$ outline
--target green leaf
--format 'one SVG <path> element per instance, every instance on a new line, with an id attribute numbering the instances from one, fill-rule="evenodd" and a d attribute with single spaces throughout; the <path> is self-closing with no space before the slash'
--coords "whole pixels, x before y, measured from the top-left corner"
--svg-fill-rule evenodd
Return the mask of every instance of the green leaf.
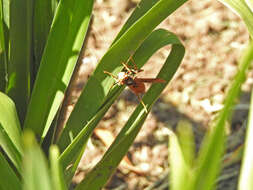
<path id="1" fill-rule="evenodd" d="M 118 41 L 121 36 L 137 21 L 149 11 L 159 0 L 150 0 L 148 1 L 142 0 L 137 6 L 124 25 L 121 29 L 120 31 L 114 40 L 112 44 L 113 44 Z"/>
<path id="2" fill-rule="evenodd" d="M 4 41 L 6 52 L 8 52 L 10 51 L 8 51 L 9 49 L 9 36 L 10 20 L 10 0 L 3 0 L 1 1 L 2 7 L 2 19 L 3 29 L 5 37 L 5 41 Z M 9 59 L 8 54 L 8 53 L 7 54 L 7 59 Z"/>
<path id="3" fill-rule="evenodd" d="M 67 190 L 67 187 L 64 181 L 63 171 L 62 170 L 61 166 L 59 162 L 59 150 L 57 146 L 53 145 L 54 146 L 51 146 L 49 151 L 50 153 L 50 163 L 51 173 L 54 190 Z"/>
<path id="4" fill-rule="evenodd" d="M 135 13 L 140 18 L 134 22 L 124 34 L 114 43 L 103 57 L 94 72 L 90 77 L 68 121 L 58 142 L 59 147 L 61 151 L 65 149 L 71 142 L 69 136 L 70 132 L 75 138 L 81 130 L 84 124 L 90 120 L 94 114 L 98 112 L 101 106 L 105 100 L 113 81 L 110 77 L 105 75 L 103 71 L 107 71 L 115 74 L 119 72 L 122 68 L 121 62 L 125 62 L 129 57 L 131 55 L 136 51 L 143 41 L 147 38 L 157 25 L 161 23 L 165 18 L 173 12 L 184 3 L 188 0 L 180 0 L 176 1 L 172 0 L 163 0 L 157 1 L 143 0 L 136 9 Z M 141 10 L 145 7 L 150 7 L 149 9 Z M 137 63 L 139 61 L 134 58 L 135 62 Z"/>
<path id="5" fill-rule="evenodd" d="M 252 135 L 253 135 L 253 90 L 251 93 L 251 100 L 249 116 L 247 128 L 245 146 L 244 151 L 244 155 L 243 157 L 241 171 L 239 179 L 238 188 L 238 190 L 249 190 L 253 189 L 253 183 L 251 179 L 252 179 L 253 175 L 253 157 L 251 149 L 252 149 L 253 143 Z M 242 57 L 242 62 L 247 65 L 251 63 L 253 59 L 253 42 L 251 42 L 248 47 L 244 52 L 243 59 Z"/>
<path id="6" fill-rule="evenodd" d="M 48 39 L 35 83 L 25 122 L 25 128 L 31 128 L 41 140 L 45 137 L 50 126 L 63 99 L 65 90 L 69 82 L 78 57 L 78 55 L 82 46 L 89 23 L 93 4 L 93 0 L 78 0 L 74 1 L 64 0 L 59 3 L 52 25 Z"/>
<path id="7" fill-rule="evenodd" d="M 51 183 L 51 177 L 50 177 L 48 168 L 46 160 L 36 141 L 34 136 L 32 132 L 30 131 L 25 131 L 23 139 L 24 141 L 25 148 L 23 160 L 23 173 L 22 171 L 23 177 L 23 189 L 26 190 L 49 190 L 53 189 Z"/>
<path id="8" fill-rule="evenodd" d="M 9 2 L 10 1 L 4 0 L 6 1 L 0 1 L 0 42 L 0 91 L 4 92 L 7 86 L 7 73 L 8 55 L 8 33 L 9 19 L 8 21 L 9 15 L 9 7 L 5 5 L 7 4 L 8 6 Z"/>
<path id="9" fill-rule="evenodd" d="M 45 46 L 48 36 L 51 25 L 55 11 L 55 7 L 54 7 L 57 2 L 56 0 L 35 0 L 34 11 L 33 27 L 34 33 L 34 54 L 35 60 L 33 66 L 33 76 L 36 76 L 37 70 L 38 70 L 41 59 Z"/>
<path id="10" fill-rule="evenodd" d="M 81 154 L 83 147 L 87 142 L 94 129 L 98 123 L 112 104 L 122 91 L 124 89 L 124 85 L 113 89 L 107 97 L 103 105 L 100 109 L 98 113 L 83 127 L 81 131 L 71 143 L 64 151 L 61 155 L 60 159 L 64 169 L 69 165 L 73 165 L 73 167 L 69 167 L 65 174 L 69 180 L 76 170 L 75 166 L 77 161 L 77 157 Z M 133 56 L 133 58 L 138 66 L 142 66 L 157 50 L 169 44 L 174 43 L 176 44 L 179 43 L 178 39 L 171 33 L 167 31 L 162 29 L 156 30 L 146 39 Z"/>
<path id="11" fill-rule="evenodd" d="M 245 0 L 218 0 L 233 10 L 238 14 L 239 14 L 241 18 L 242 18 L 246 25 L 250 33 L 251 38 L 253 39 L 253 17 L 252 4 L 252 0 L 248 0 L 246 4 Z M 250 6 L 248 6 L 249 4 Z M 251 8 L 249 7 L 251 6 Z"/>
<path id="12" fill-rule="evenodd" d="M 87 142 L 90 136 L 95 128 L 106 112 L 107 111 L 123 89 L 123 88 L 117 92 L 116 93 L 114 89 L 113 95 L 108 101 L 92 119 L 85 125 L 81 131 L 72 142 L 64 151 L 61 155 L 59 159 L 60 159 L 61 165 L 63 167 L 65 174 L 65 179 L 69 182 L 70 182 L 77 168 L 79 161 L 80 156 L 82 156 L 84 150 Z M 67 167 L 70 165 L 72 167 Z"/>
<path id="13" fill-rule="evenodd" d="M 187 190 L 189 187 L 190 182 L 191 184 L 191 177 L 190 173 L 192 168 L 191 167 L 187 161 L 186 155 L 184 154 L 183 149 L 180 144 L 179 140 L 178 140 L 176 135 L 171 131 L 170 130 L 169 137 L 169 157 L 170 171 L 171 169 L 170 176 L 170 189 L 173 190 L 183 190 L 181 189 Z"/>
<path id="14" fill-rule="evenodd" d="M 10 63 L 8 67 L 8 75 L 9 77 L 7 91 L 8 95 L 12 98 L 16 105 L 18 114 L 22 124 L 27 110 L 28 101 L 30 96 L 30 70 L 32 55 L 32 24 L 33 4 L 33 0 L 27 0 L 23 1 L 15 0 L 11 0 L 10 3 L 10 29 L 9 33 L 10 43 Z"/>
<path id="15" fill-rule="evenodd" d="M 20 173 L 21 161 L 21 159 L 23 151 L 21 141 L 21 130 L 20 125 L 17 114 L 16 109 L 14 104 L 10 98 L 4 94 L 0 92 L 0 145 L 6 153 L 17 169 Z"/>
<path id="16" fill-rule="evenodd" d="M 253 0 L 245 0 L 246 3 L 253 13 Z"/>
<path id="17" fill-rule="evenodd" d="M 19 173 L 21 173 L 21 169 L 22 157 L 20 153 L 18 151 L 8 135 L 5 131 L 3 127 L 0 122 L 0 146 L 14 165 Z"/>
<path id="18" fill-rule="evenodd" d="M 191 124 L 187 121 L 180 121 L 177 126 L 177 130 L 178 138 L 183 155 L 185 161 L 188 167 L 193 167 L 195 156 L 195 146 L 194 135 L 193 133 Z"/>
<path id="19" fill-rule="evenodd" d="M 91 172 L 87 174 L 84 180 L 77 187 L 77 189 L 91 189 L 95 190 L 97 189 L 101 189 L 106 182 L 112 174 L 121 160 L 127 152 L 129 148 L 133 142 L 145 120 L 147 116 L 147 114 L 142 104 L 139 104 L 113 143 L 103 157 L 99 163 L 95 166 Z M 172 46 L 171 52 L 163 66 L 157 77 L 165 80 L 167 83 L 157 84 L 153 84 L 143 98 L 143 100 L 149 112 L 154 102 L 157 100 L 160 94 L 172 78 L 180 64 L 182 59 L 184 55 L 184 48 L 175 35 L 168 32 L 167 37 L 171 40 Z M 93 183 L 95 179 L 97 183 Z M 148 47 L 143 45 L 143 48 Z M 155 40 L 155 38 L 152 39 Z"/>
<path id="20" fill-rule="evenodd" d="M 253 187 L 253 183 L 251 179 L 252 179 L 253 175 L 253 164 L 252 166 L 253 161 L 253 157 L 252 153 L 251 148 L 253 144 L 252 138 L 253 132 L 252 128 L 253 124 L 252 125 L 253 119 L 253 93 L 251 93 L 251 100 L 249 116 L 249 121 L 247 127 L 246 139 L 244 149 L 244 154 L 243 156 L 241 169 L 239 179 L 238 186 L 238 190 L 251 190 Z"/>
<path id="21" fill-rule="evenodd" d="M 239 68 L 234 80 L 229 88 L 229 90 L 224 103 L 224 108 L 220 112 L 217 119 L 211 127 L 211 131 L 207 135 L 201 148 L 200 153 L 198 160 L 197 166 L 198 166 L 196 173 L 195 183 L 193 185 L 193 189 L 199 190 L 204 189 L 209 190 L 214 188 L 216 178 L 221 166 L 220 164 L 224 150 L 225 134 L 225 124 L 230 118 L 232 112 L 232 108 L 239 95 L 242 83 L 246 80 L 246 72 L 250 64 L 250 60 L 252 60 L 252 43 L 250 48 L 248 48 L 244 53 L 239 61 Z"/>
<path id="22" fill-rule="evenodd" d="M 0 189 L 3 190 L 9 190 L 7 189 L 14 190 L 20 190 L 21 188 L 21 182 L 19 178 L 16 175 L 13 170 L 10 166 L 8 162 L 5 159 L 1 151 L 0 152 L 0 169 L 1 167 L 0 174 Z"/>

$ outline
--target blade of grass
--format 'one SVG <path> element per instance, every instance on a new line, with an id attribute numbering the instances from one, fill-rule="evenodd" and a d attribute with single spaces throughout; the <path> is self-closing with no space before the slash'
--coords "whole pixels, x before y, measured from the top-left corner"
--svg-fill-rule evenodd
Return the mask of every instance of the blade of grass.
<path id="1" fill-rule="evenodd" d="M 180 121 L 177 126 L 178 141 L 179 141 L 182 151 L 184 159 L 188 167 L 193 167 L 195 156 L 195 146 L 194 135 L 192 129 L 192 127 L 190 123 L 186 121 Z"/>
<path id="2" fill-rule="evenodd" d="M 4 34 L 6 33 L 5 23 L 5 19 L 4 14 L 8 14 L 9 13 L 8 9 L 4 11 L 3 4 L 7 2 L 3 1 L 5 2 L 0 1 L 0 38 L 0 91 L 4 92 L 6 90 L 7 84 L 7 71 L 8 55 L 6 47 L 8 47 L 8 41 L 6 38 L 8 37 Z"/>
<path id="3" fill-rule="evenodd" d="M 33 130 L 42 142 L 49 128 L 63 99 L 66 88 L 69 82 L 81 48 L 90 20 L 93 4 L 93 0 L 80 0 L 72 1 L 68 0 L 66 1 L 60 1 L 53 21 L 52 26 L 45 49 L 35 83 L 25 122 L 25 128 L 29 128 Z"/>
<path id="4" fill-rule="evenodd" d="M 110 77 L 105 75 L 103 71 L 107 71 L 113 73 L 118 73 L 122 68 L 121 62 L 126 61 L 130 55 L 134 54 L 135 51 L 153 30 L 162 21 L 184 3 L 188 0 L 180 0 L 176 1 L 170 0 L 160 0 L 129 28 L 110 48 L 101 60 L 93 74 L 90 77 L 68 121 L 58 142 L 59 147 L 61 151 L 65 148 L 71 143 L 71 139 L 69 137 L 70 132 L 74 137 L 81 131 L 84 123 L 88 122 L 92 117 L 98 110 L 104 101 L 109 91 L 110 86 L 112 85 L 113 81 Z M 144 0 L 143 4 L 153 4 L 154 1 Z M 142 12 L 142 5 L 141 3 L 139 8 L 135 8 Z"/>
<path id="5" fill-rule="evenodd" d="M 87 142 L 90 136 L 97 125 L 111 105 L 115 100 L 123 89 L 122 87 L 118 92 L 114 91 L 113 95 L 109 100 L 91 120 L 84 126 L 82 130 L 76 137 L 72 142 L 64 151 L 61 155 L 59 159 L 62 167 L 64 171 L 65 178 L 69 184 L 77 168 L 78 164 L 80 160 L 78 158 L 82 155 Z M 72 167 L 67 167 L 70 166 Z"/>
<path id="6" fill-rule="evenodd" d="M 4 0 L 0 1 L 2 2 L 2 19 L 4 39 L 5 48 L 7 61 L 9 61 L 9 38 L 10 22 L 10 0 Z"/>
<path id="7" fill-rule="evenodd" d="M 218 0 L 233 10 L 238 14 L 239 14 L 244 21 L 250 33 L 251 39 L 253 39 L 253 13 L 251 9 L 249 8 L 244 0 Z"/>
<path id="8" fill-rule="evenodd" d="M 7 61 L 9 61 L 9 36 L 10 20 L 10 0 L 3 0 L 1 1 L 2 3 L 2 21 L 3 27 L 4 39 L 5 41 L 4 40 L 6 55 Z"/>
<path id="9" fill-rule="evenodd" d="M 52 147 L 51 145 L 49 152 L 50 150 L 50 159 L 51 173 L 53 184 L 53 189 L 58 190 L 67 190 L 67 187 L 64 181 L 64 179 L 63 172 L 61 166 L 59 162 L 59 150 L 57 146 L 53 145 Z"/>
<path id="10" fill-rule="evenodd" d="M 32 45 L 32 22 L 33 4 L 33 0 L 26 0 L 24 1 L 14 0 L 10 2 L 10 38 L 10 63 L 8 69 L 8 77 L 9 75 L 7 91 L 8 95 L 12 98 L 16 105 L 18 114 L 22 124 L 24 122 L 24 118 L 27 110 L 28 100 L 30 96 L 30 69 L 32 54 L 31 43 Z"/>
<path id="11" fill-rule="evenodd" d="M 246 72 L 248 68 L 250 63 L 248 60 L 251 55 L 247 49 L 244 53 L 239 61 L 239 66 L 238 71 L 233 82 L 230 87 L 224 103 L 224 108 L 220 112 L 215 123 L 211 127 L 211 131 L 207 135 L 204 140 L 204 142 L 199 155 L 196 174 L 195 182 L 192 188 L 198 190 L 204 189 L 208 190 L 210 189 L 214 189 L 215 181 L 218 173 L 221 167 L 222 155 L 224 151 L 225 133 L 225 126 L 226 122 L 230 119 L 233 105 L 234 106 L 235 102 L 239 95 L 241 86 L 244 81 L 245 81 L 246 77 Z"/>
<path id="12" fill-rule="evenodd" d="M 55 11 L 55 7 L 51 7 L 58 3 L 57 2 L 56 0 L 36 0 L 34 6 L 34 10 L 33 29 L 34 33 L 33 35 L 34 55 L 34 59 L 35 57 L 34 64 L 31 66 L 33 67 L 32 80 L 34 81 L 38 70 L 41 59 L 46 43 L 51 25 Z"/>
<path id="13" fill-rule="evenodd" d="M 9 189 L 14 190 L 18 190 L 22 189 L 21 182 L 19 178 L 16 175 L 13 170 L 9 165 L 9 164 L 5 159 L 1 151 L 0 152 L 0 169 L 1 167 L 0 174 L 0 189 L 5 190 Z"/>
<path id="14" fill-rule="evenodd" d="M 49 190 L 53 189 L 51 185 L 51 180 L 46 160 L 42 152 L 39 147 L 33 134 L 31 131 L 25 131 L 23 138 L 24 142 L 25 152 L 24 150 L 23 167 L 23 189 L 26 190 Z"/>
<path id="15" fill-rule="evenodd" d="M 146 118 L 147 114 L 142 104 L 139 104 L 113 143 L 98 164 L 88 173 L 83 181 L 77 186 L 77 190 L 82 189 L 94 189 L 92 190 L 100 189 L 107 181 L 114 171 L 121 160 L 127 152 L 129 148 L 133 142 Z M 172 48 L 171 52 L 163 66 L 157 77 L 166 80 L 166 83 L 160 84 L 156 84 L 152 85 L 148 92 L 144 95 L 143 100 L 149 112 L 152 105 L 158 98 L 161 93 L 168 83 L 172 78 L 180 64 L 182 59 L 184 55 L 184 48 L 177 39 L 174 35 L 175 44 L 172 44 Z M 95 179 L 97 183 L 93 183 Z"/>
<path id="16" fill-rule="evenodd" d="M 253 175 L 253 164 L 252 166 L 253 160 L 253 155 L 251 149 L 252 145 L 253 145 L 252 136 L 253 132 L 252 129 L 253 123 L 252 125 L 253 119 L 253 94 L 251 91 L 251 100 L 249 116 L 247 128 L 246 139 L 244 149 L 244 153 L 243 157 L 242 162 L 238 184 L 238 190 L 251 190 L 253 187 L 253 183 L 251 179 L 252 179 Z"/>
<path id="17" fill-rule="evenodd" d="M 247 127 L 246 139 L 245 143 L 244 154 L 242 162 L 242 165 L 239 179 L 238 188 L 240 190 L 249 190 L 253 189 L 253 183 L 251 180 L 253 176 L 253 164 L 252 166 L 253 160 L 253 155 L 251 150 L 253 145 L 253 138 L 252 140 L 253 131 L 253 90 L 251 93 L 251 102 L 250 106 L 249 119 Z M 244 53 L 244 55 L 242 61 L 245 64 L 249 64 L 252 62 L 253 58 L 253 42 L 251 42 L 249 46 Z"/>
<path id="18" fill-rule="evenodd" d="M 1 123 L 0 124 L 0 146 L 5 153 L 11 161 L 16 168 L 19 173 L 20 175 L 21 173 L 22 157 L 19 151 L 18 151 L 8 135 L 5 131 Z"/>
<path id="19" fill-rule="evenodd" d="M 92 132 L 116 98 L 117 98 L 124 88 L 124 86 L 120 86 L 122 87 L 117 87 L 113 89 L 107 97 L 103 105 L 100 109 L 98 113 L 83 127 L 81 131 L 77 136 L 71 143 L 64 151 L 61 155 L 60 159 L 64 169 L 69 165 L 75 165 L 76 159 L 81 152 L 82 148 L 87 142 Z M 146 39 L 133 56 L 134 59 L 137 66 L 141 66 L 159 49 L 167 45 L 175 43 L 175 44 L 179 43 L 177 38 L 171 33 L 167 31 L 162 29 L 158 29 L 151 33 L 151 35 Z M 65 170 L 66 176 L 72 176 L 76 168 L 73 167 L 68 170 Z M 72 177 L 66 177 L 69 179 Z"/>
<path id="20" fill-rule="evenodd" d="M 127 20 L 123 27 L 122 27 L 120 31 L 117 35 L 112 44 L 112 45 L 119 40 L 119 39 L 134 23 L 149 11 L 159 0 L 150 0 L 148 1 L 142 0 L 137 6 L 134 10 L 133 12 Z"/>
<path id="21" fill-rule="evenodd" d="M 245 0 L 245 2 L 246 2 L 248 6 L 251 10 L 253 13 L 253 0 Z"/>
<path id="22" fill-rule="evenodd" d="M 184 154 L 181 145 L 180 147 L 180 143 L 176 135 L 171 131 L 170 130 L 169 137 L 169 153 L 170 173 L 169 180 L 170 178 L 170 189 L 173 190 L 182 190 L 182 189 L 186 190 L 189 188 L 190 180 L 190 175 L 191 164 L 190 166 L 188 162 L 187 164 L 187 159 Z M 181 182 L 184 181 L 184 183 Z"/>
<path id="23" fill-rule="evenodd" d="M 9 97 L 4 94 L 0 92 L 0 120 L 1 128 L 0 126 L 1 134 L 0 145 L 6 153 L 10 159 L 16 167 L 19 172 L 20 172 L 21 162 L 21 158 L 23 151 L 21 141 L 21 130 L 19 121 L 15 106 L 13 102 Z"/>

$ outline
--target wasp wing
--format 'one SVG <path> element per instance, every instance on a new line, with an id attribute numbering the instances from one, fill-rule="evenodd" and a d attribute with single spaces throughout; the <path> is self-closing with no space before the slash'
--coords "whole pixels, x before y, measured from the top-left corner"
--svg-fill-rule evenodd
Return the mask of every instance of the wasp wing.
<path id="1" fill-rule="evenodd" d="M 153 83 L 165 83 L 166 81 L 162 79 L 158 78 L 137 78 L 137 76 L 134 80 L 137 82 Z"/>

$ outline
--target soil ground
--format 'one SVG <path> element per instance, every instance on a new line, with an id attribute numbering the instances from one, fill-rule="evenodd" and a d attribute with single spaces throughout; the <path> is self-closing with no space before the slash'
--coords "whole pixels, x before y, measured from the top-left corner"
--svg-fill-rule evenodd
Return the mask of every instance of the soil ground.
<path id="1" fill-rule="evenodd" d="M 154 106 L 143 127 L 136 139 L 128 154 L 128 166 L 121 166 L 104 189 L 123 189 L 136 190 L 167 189 L 168 159 L 168 143 L 167 128 L 174 128 L 180 120 L 188 120 L 194 127 L 198 141 L 217 111 L 221 109 L 225 96 L 226 91 L 237 70 L 238 61 L 241 51 L 249 41 L 249 35 L 244 24 L 240 18 L 218 1 L 208 0 L 203 1 L 191 0 L 180 8 L 157 27 L 164 28 L 178 35 L 185 46 L 186 53 L 182 63 L 173 80 L 164 91 L 158 101 Z M 67 110 L 71 111 L 86 80 L 107 49 L 122 26 L 137 4 L 139 0 L 97 0 L 94 9 L 94 19 L 87 45 L 87 49 L 80 65 L 72 94 L 71 104 Z M 108 112 L 98 127 L 105 133 L 116 136 L 134 109 L 138 100 L 130 91 L 126 89 Z M 74 181 L 76 184 L 85 176 L 85 172 L 99 160 L 106 149 L 102 137 L 95 134 L 89 143 Z M 239 131 L 247 116 L 249 99 L 248 93 L 251 87 L 253 72 L 249 71 L 247 79 L 242 88 L 243 92 L 240 103 L 236 108 L 237 112 L 232 120 L 232 131 L 230 135 Z M 170 47 L 165 47 L 153 56 L 144 67 L 143 76 L 155 76 L 164 61 L 169 53 Z M 236 189 L 236 177 L 238 173 L 239 163 L 230 166 L 225 173 L 231 174 L 217 185 L 219 189 Z M 231 151 L 241 143 L 240 141 L 230 149 Z"/>

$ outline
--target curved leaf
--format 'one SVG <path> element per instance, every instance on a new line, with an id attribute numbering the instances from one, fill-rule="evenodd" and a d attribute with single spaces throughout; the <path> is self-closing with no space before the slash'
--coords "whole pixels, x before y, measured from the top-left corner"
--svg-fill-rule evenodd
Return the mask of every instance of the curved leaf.
<path id="1" fill-rule="evenodd" d="M 130 27 L 128 26 L 125 28 L 129 28 L 110 48 L 101 60 L 93 74 L 90 77 L 68 121 L 58 142 L 59 147 L 62 152 L 71 142 L 71 139 L 69 137 L 70 134 L 76 137 L 83 127 L 83 125 L 89 121 L 96 112 L 98 112 L 102 104 L 105 100 L 113 81 L 110 77 L 106 76 L 103 71 L 107 71 L 113 73 L 118 73 L 122 68 L 121 62 L 125 62 L 129 56 L 134 54 L 134 53 L 145 39 L 152 32 L 155 27 L 159 24 L 168 16 L 184 3 L 188 0 L 163 0 L 157 1 L 143 0 L 137 8 L 136 13 L 139 19 L 135 21 Z M 136 64 L 139 61 L 134 57 Z M 145 7 L 144 11 L 141 9 Z"/>
<path id="2" fill-rule="evenodd" d="M 82 148 L 87 143 L 88 139 L 92 133 L 92 132 L 98 123 L 102 118 L 114 101 L 119 95 L 121 93 L 125 86 L 121 86 L 113 89 L 106 99 L 103 105 L 100 109 L 98 113 L 83 127 L 81 131 L 71 143 L 64 151 L 61 155 L 60 159 L 64 169 L 69 165 L 77 166 L 76 162 L 79 162 L 75 159 L 77 159 L 78 155 L 82 153 Z M 156 51 L 164 46 L 171 44 L 175 44 L 179 43 L 179 42 L 175 35 L 167 31 L 162 29 L 158 29 L 151 33 L 151 35 L 146 39 L 133 56 L 136 64 L 140 67 L 146 63 L 147 61 Z M 66 178 L 70 179 L 73 175 L 76 169 L 75 167 L 71 167 L 67 169 L 69 170 L 65 170 L 65 176 L 71 176 Z M 151 104 L 153 100 L 148 100 Z"/>
<path id="3" fill-rule="evenodd" d="M 106 182 L 112 174 L 121 160 L 127 152 L 129 148 L 133 142 L 145 120 L 147 116 L 147 114 L 142 104 L 139 104 L 113 143 L 103 157 L 99 163 L 93 168 L 91 172 L 87 174 L 84 180 L 77 186 L 77 190 L 80 189 L 92 189 L 94 190 L 101 189 Z M 184 48 L 176 36 L 168 32 L 167 33 L 168 40 L 172 44 L 172 48 L 170 54 L 164 64 L 162 68 L 157 77 L 166 80 L 166 83 L 160 84 L 153 84 L 143 98 L 143 100 L 149 112 L 152 105 L 158 98 L 160 94 L 172 78 L 180 64 L 182 59 L 184 55 Z M 148 47 L 143 45 L 142 47 L 146 48 Z M 96 183 L 93 183 L 95 179 Z M 153 40 L 153 45 L 155 42 Z M 156 38 L 152 39 L 155 40 Z"/>

